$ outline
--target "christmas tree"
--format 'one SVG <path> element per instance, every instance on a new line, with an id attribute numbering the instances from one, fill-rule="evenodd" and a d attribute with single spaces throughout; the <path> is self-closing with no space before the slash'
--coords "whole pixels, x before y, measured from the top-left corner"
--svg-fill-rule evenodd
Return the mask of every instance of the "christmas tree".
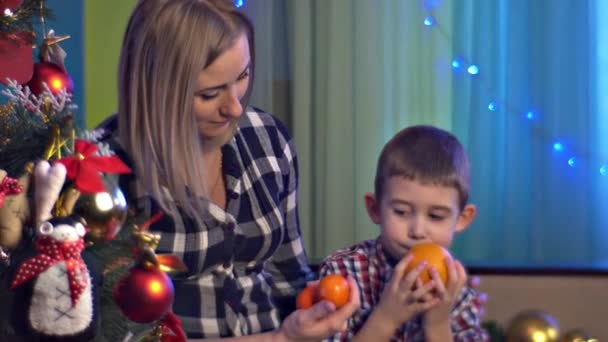
<path id="1" fill-rule="evenodd" d="M 74 116 L 78 109 L 72 102 L 73 82 L 63 63 L 66 54 L 58 45 L 69 36 L 57 36 L 51 31 L 35 34 L 35 23 L 53 17 L 43 0 L 0 0 L 0 77 L 0 82 L 5 84 L 0 102 L 0 303 L 0 335 L 16 340 L 34 338 L 41 340 L 59 337 L 77 341 L 89 341 L 92 334 L 95 341 L 139 340 L 144 341 L 186 341 L 178 320 L 170 310 L 173 297 L 173 286 L 167 273 L 184 271 L 185 267 L 175 256 L 154 254 L 160 237 L 146 230 L 162 213 L 150 218 L 136 217 L 130 210 L 118 182 L 119 175 L 131 172 L 129 168 L 100 138 L 104 132 L 81 130 L 74 126 Z M 16 313 L 25 312 L 21 322 L 16 319 Z"/>

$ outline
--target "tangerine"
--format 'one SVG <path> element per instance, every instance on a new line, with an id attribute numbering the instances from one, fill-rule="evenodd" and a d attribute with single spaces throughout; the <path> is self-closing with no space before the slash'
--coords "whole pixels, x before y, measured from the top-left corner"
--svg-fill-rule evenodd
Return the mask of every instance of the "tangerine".
<path id="1" fill-rule="evenodd" d="M 317 301 L 317 287 L 314 285 L 309 285 L 299 293 L 296 299 L 296 309 L 307 309 L 314 305 Z"/>
<path id="2" fill-rule="evenodd" d="M 319 281 L 318 286 L 318 296 L 319 300 L 327 300 L 331 302 L 338 308 L 342 307 L 349 301 L 350 295 L 350 287 L 348 282 L 345 277 L 337 274 L 332 274 L 324 277 Z"/>
<path id="3" fill-rule="evenodd" d="M 413 270 L 420 262 L 425 261 L 427 262 L 427 267 L 422 272 L 419 277 L 423 284 L 425 284 L 432 279 L 429 271 L 431 267 L 437 270 L 438 274 L 444 285 L 447 284 L 448 276 L 448 271 L 445 259 L 451 256 L 448 250 L 437 244 L 428 242 L 430 243 L 420 243 L 411 248 L 410 253 L 413 257 L 407 266 L 406 270 L 406 274 Z"/>

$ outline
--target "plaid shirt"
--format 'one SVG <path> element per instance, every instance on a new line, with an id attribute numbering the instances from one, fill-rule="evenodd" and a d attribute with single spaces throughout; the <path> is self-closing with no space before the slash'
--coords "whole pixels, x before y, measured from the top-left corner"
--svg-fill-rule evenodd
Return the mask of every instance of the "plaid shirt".
<path id="1" fill-rule="evenodd" d="M 184 329 L 189 338 L 209 338 L 247 335 L 277 329 L 280 325 L 281 317 L 289 313 L 295 304 L 295 296 L 314 276 L 309 267 L 301 238 L 296 200 L 298 180 L 297 160 L 293 142 L 285 126 L 269 114 L 249 108 L 241 119 L 234 137 L 223 148 L 223 168 L 227 190 L 227 205 L 225 210 L 209 202 L 203 227 L 197 226 L 193 219 L 175 220 L 167 215 L 150 227 L 150 231 L 161 233 L 161 240 L 156 252 L 177 254 L 190 269 L 186 277 L 174 278 L 175 296 L 173 310 L 180 317 Z M 136 199 L 136 207 L 147 216 L 153 215 L 158 208 L 150 198 Z M 116 132 L 116 120 L 104 126 Z"/>
<path id="2" fill-rule="evenodd" d="M 347 341 L 353 338 L 362 327 L 380 300 L 384 287 L 389 281 L 393 272 L 393 266 L 383 251 L 380 242 L 376 240 L 367 240 L 348 248 L 339 250 L 325 259 L 321 265 L 320 272 L 321 277 L 330 274 L 340 274 L 344 276 L 351 275 L 359 284 L 361 307 L 349 320 L 347 332 L 338 333 L 327 341 Z M 488 341 L 488 336 L 480 326 L 478 307 L 473 303 L 476 295 L 473 289 L 467 287 L 462 292 L 451 313 L 451 325 L 454 341 L 464 342 L 473 341 Z M 405 323 L 398 329 L 391 341 L 425 341 L 421 314 L 415 318 Z"/>

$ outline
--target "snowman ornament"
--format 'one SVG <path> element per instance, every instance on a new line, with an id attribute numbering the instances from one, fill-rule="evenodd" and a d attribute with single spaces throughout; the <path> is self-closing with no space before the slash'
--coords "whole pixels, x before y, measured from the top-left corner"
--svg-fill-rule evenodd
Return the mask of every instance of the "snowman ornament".
<path id="1" fill-rule="evenodd" d="M 41 211 L 48 214 L 39 218 L 47 219 L 38 224 L 35 246 L 38 254 L 23 262 L 19 267 L 11 285 L 12 289 L 17 291 L 16 296 L 20 301 L 13 303 L 13 319 L 19 322 L 20 334 L 39 341 L 79 342 L 92 340 L 95 335 L 96 316 L 93 284 L 88 267 L 81 255 L 85 247 L 84 236 L 86 231 L 84 225 L 75 217 L 50 217 L 50 211 Z M 52 168 L 46 164 L 41 172 L 53 176 L 65 177 L 65 168 L 56 163 Z M 47 192 L 44 197 L 48 200 L 57 197 Z M 48 185 L 47 177 L 44 185 Z"/>

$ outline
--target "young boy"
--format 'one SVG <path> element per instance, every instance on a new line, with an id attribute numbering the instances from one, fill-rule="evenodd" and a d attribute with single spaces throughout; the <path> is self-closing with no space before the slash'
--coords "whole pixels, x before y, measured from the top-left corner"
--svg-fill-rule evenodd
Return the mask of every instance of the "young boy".
<path id="1" fill-rule="evenodd" d="M 401 131 L 392 138 L 383 149 L 378 161 L 375 182 L 375 194 L 365 194 L 365 206 L 372 221 L 380 226 L 380 236 L 375 240 L 364 241 L 347 249 L 340 250 L 323 260 L 320 271 L 321 276 L 334 273 L 351 276 L 356 279 L 360 289 L 361 308 L 349 319 L 347 331 L 337 334 L 329 340 L 344 341 L 484 341 L 489 339 L 480 326 L 479 312 L 474 300 L 476 296 L 474 290 L 465 286 L 467 276 L 461 263 L 454 260 L 445 260 L 448 270 L 448 283 L 444 286 L 436 271 L 431 271 L 432 280 L 424 285 L 418 277 L 424 269 L 424 264 L 408 273 L 404 272 L 411 258 L 407 252 L 415 245 L 425 242 L 434 242 L 446 248 L 450 247 L 454 234 L 467 228 L 475 217 L 476 207 L 467 203 L 469 192 L 469 162 L 462 146 L 454 136 L 443 130 L 428 126 L 414 126 Z"/>

